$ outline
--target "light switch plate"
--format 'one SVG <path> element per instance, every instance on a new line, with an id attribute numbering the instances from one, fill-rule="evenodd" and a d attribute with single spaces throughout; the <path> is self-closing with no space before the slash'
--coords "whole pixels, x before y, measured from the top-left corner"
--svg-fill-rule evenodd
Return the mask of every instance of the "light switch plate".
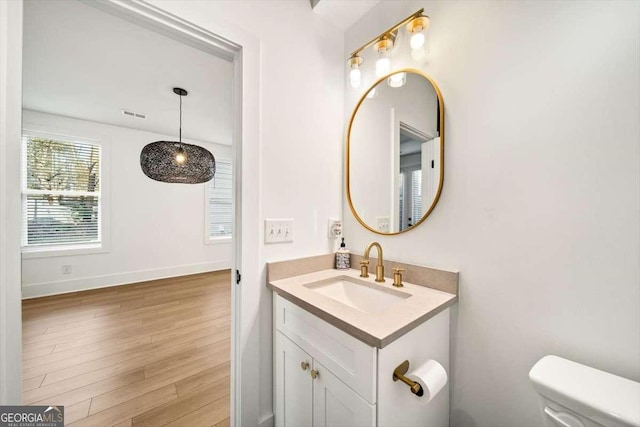
<path id="1" fill-rule="evenodd" d="M 264 229 L 265 233 L 264 238 L 264 242 L 268 244 L 293 242 L 293 226 L 294 222 L 293 219 L 265 219 Z"/>

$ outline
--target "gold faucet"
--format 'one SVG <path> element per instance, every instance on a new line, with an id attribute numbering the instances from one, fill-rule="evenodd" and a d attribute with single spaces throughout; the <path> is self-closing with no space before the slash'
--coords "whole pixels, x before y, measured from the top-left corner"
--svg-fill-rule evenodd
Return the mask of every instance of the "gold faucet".
<path id="1" fill-rule="evenodd" d="M 385 282 L 384 276 L 383 255 L 383 251 L 381 245 L 377 242 L 372 242 L 366 247 L 364 255 L 364 259 L 361 263 L 361 277 L 368 277 L 368 268 L 370 251 L 372 247 L 376 247 L 378 251 L 378 262 L 376 268 L 376 282 Z"/>

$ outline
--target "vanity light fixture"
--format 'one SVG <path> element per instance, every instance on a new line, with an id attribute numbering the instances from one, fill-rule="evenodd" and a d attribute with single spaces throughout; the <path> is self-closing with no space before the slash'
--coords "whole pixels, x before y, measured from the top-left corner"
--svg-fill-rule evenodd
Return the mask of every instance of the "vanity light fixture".
<path id="1" fill-rule="evenodd" d="M 179 141 L 156 141 L 146 145 L 143 149 L 140 156 L 140 163 L 143 173 L 153 180 L 170 183 L 182 183 L 191 184 L 204 183 L 212 179 L 215 174 L 215 158 L 209 151 L 202 147 L 181 142 L 182 114 L 182 97 L 189 93 L 183 88 L 173 88 L 173 92 L 180 96 Z"/>
<path id="2" fill-rule="evenodd" d="M 351 69 L 349 77 L 350 77 L 350 83 L 352 87 L 356 88 L 360 86 L 361 80 L 361 72 L 359 67 L 363 60 L 360 56 L 354 55 L 349 59 L 348 63 Z"/>
<path id="3" fill-rule="evenodd" d="M 420 52 L 425 43 L 425 32 L 428 27 L 430 22 L 430 18 L 423 14 L 424 8 L 419 10 L 388 29 L 379 35 L 355 50 L 350 56 L 348 62 L 350 68 L 349 77 L 350 83 L 352 87 L 356 88 L 360 86 L 361 78 L 361 73 L 360 66 L 364 59 L 359 55 L 366 49 L 372 46 L 378 55 L 375 65 L 375 73 L 377 77 L 381 77 L 390 74 L 391 70 L 391 64 L 390 53 L 394 46 L 399 31 L 404 25 L 406 31 L 410 36 L 409 43 L 413 53 Z M 406 75 L 400 76 L 396 75 L 394 79 L 389 78 L 387 83 L 392 87 L 400 87 L 404 85 L 406 81 Z"/>
<path id="4" fill-rule="evenodd" d="M 403 86 L 406 82 L 407 77 L 405 72 L 399 72 L 401 73 L 396 73 L 392 75 L 387 79 L 387 85 L 393 88 L 398 88 Z"/>
<path id="5" fill-rule="evenodd" d="M 411 34 L 410 41 L 410 45 L 413 50 L 417 50 L 423 47 L 425 43 L 425 32 L 429 25 L 430 19 L 428 16 L 420 15 L 411 20 L 406 26 L 407 33 Z"/>
<path id="6" fill-rule="evenodd" d="M 376 74 L 377 77 L 381 77 L 390 73 L 391 69 L 391 64 L 389 56 L 389 51 L 393 48 L 395 41 L 397 32 L 384 34 L 374 45 L 374 49 L 379 53 L 379 57 L 375 64 Z"/>

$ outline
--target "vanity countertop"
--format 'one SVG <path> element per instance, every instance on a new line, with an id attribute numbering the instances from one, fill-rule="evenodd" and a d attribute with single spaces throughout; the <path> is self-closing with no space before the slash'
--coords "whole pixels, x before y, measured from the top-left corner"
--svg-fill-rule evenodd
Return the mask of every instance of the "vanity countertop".
<path id="1" fill-rule="evenodd" d="M 327 269 L 268 282 L 268 287 L 279 295 L 356 338 L 374 347 L 383 348 L 405 334 L 453 304 L 457 301 L 457 295 L 406 282 L 402 288 L 393 288 L 391 279 L 387 278 L 384 283 L 375 282 L 373 274 L 368 278 L 359 277 L 360 271 L 355 269 L 345 270 Z M 397 302 L 383 310 L 373 313 L 365 313 L 319 293 L 306 286 L 310 284 L 344 276 L 369 283 L 373 286 L 386 288 L 391 292 L 400 292 L 411 296 Z"/>

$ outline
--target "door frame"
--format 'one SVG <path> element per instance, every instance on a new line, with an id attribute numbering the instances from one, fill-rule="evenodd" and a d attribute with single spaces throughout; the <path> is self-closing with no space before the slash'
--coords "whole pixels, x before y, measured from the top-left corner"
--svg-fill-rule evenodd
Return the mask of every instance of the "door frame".
<path id="1" fill-rule="evenodd" d="M 108 0 L 99 2 L 79 0 L 200 49 L 230 60 L 234 67 L 233 110 L 234 213 L 233 269 L 241 271 L 243 286 L 237 286 L 232 273 L 231 372 L 231 425 L 258 425 L 258 409 L 259 395 L 254 380 L 259 377 L 259 363 L 254 363 L 259 356 L 259 338 L 252 330 L 252 323 L 259 308 L 259 300 L 251 287 L 260 284 L 260 266 L 259 224 L 260 212 L 259 152 L 259 104 L 260 46 L 259 39 L 245 30 L 209 16 L 203 17 L 193 9 L 188 21 L 142 0 Z M 22 125 L 22 57 L 23 1 L 0 2 L 0 350 L 0 404 L 21 404 L 22 387 L 21 262 L 20 233 L 21 215 L 19 186 L 15 184 L 20 182 L 20 149 Z"/>
<path id="2" fill-rule="evenodd" d="M 22 2 L 0 1 L 0 404 L 9 405 L 20 405 L 22 400 L 22 338 L 21 285 L 21 231 L 20 159 L 22 100 Z"/>

